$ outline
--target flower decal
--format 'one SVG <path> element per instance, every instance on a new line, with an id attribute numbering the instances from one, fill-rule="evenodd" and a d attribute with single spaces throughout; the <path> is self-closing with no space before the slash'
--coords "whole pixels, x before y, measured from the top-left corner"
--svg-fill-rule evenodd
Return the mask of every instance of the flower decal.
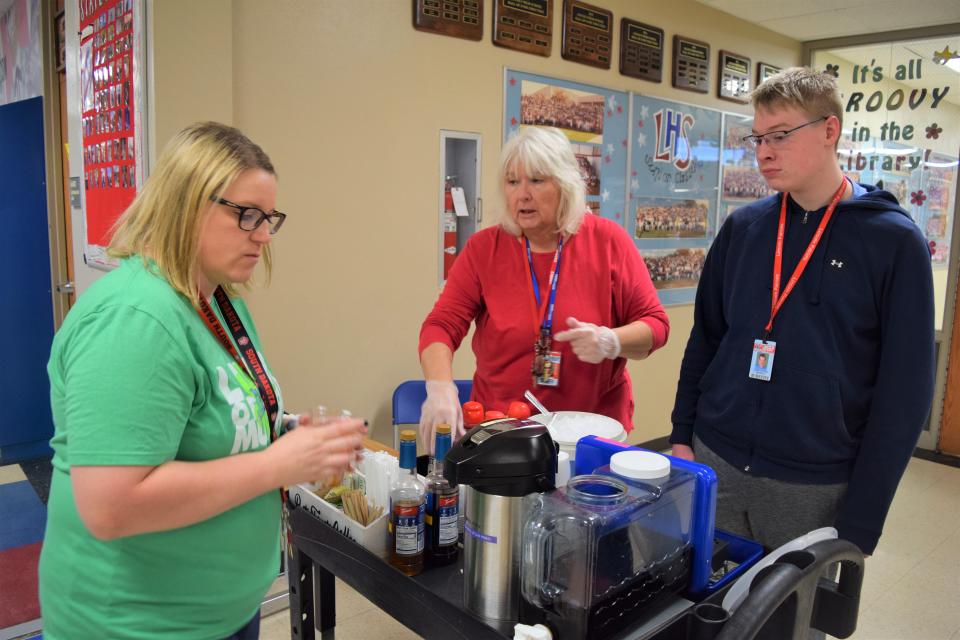
<path id="1" fill-rule="evenodd" d="M 835 78 L 839 78 L 839 65 L 831 64 L 827 64 L 824 73 L 832 76 Z"/>
<path id="2" fill-rule="evenodd" d="M 960 57 L 957 51 L 951 51 L 951 50 L 948 44 L 942 51 L 934 51 L 933 60 L 936 64 L 945 65 L 951 60 Z"/>
<path id="3" fill-rule="evenodd" d="M 918 206 L 921 206 L 927 198 L 927 195 L 921 190 L 911 192 L 911 203 Z"/>
<path id="4" fill-rule="evenodd" d="M 938 139 L 940 134 L 943 131 L 941 127 L 939 127 L 937 123 L 934 123 L 926 128 L 926 135 L 927 139 Z"/>

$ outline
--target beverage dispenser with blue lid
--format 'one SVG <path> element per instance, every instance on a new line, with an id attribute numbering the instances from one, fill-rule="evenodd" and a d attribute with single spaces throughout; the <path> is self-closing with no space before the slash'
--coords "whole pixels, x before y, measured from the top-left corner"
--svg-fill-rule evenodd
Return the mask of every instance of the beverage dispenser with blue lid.
<path id="1" fill-rule="evenodd" d="M 549 493 L 526 497 L 524 507 L 526 514 L 522 535 L 523 561 L 521 572 L 521 623 L 544 622 L 558 638 L 603 638 L 624 630 L 656 604 L 685 590 L 689 584 L 692 552 L 691 531 L 695 482 L 693 475 L 653 460 L 639 464 L 645 470 L 636 472 L 637 461 L 627 461 L 627 474 L 650 476 L 638 478 L 609 473 L 575 476 L 565 487 Z"/>

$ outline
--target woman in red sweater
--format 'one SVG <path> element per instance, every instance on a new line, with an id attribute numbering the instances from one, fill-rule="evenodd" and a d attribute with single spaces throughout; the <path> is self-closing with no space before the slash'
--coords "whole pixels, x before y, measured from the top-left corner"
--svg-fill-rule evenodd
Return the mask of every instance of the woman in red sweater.
<path id="1" fill-rule="evenodd" d="M 618 420 L 628 432 L 632 429 L 633 395 L 625 358 L 644 359 L 668 340 L 669 320 L 660 303 L 644 263 L 628 234 L 619 224 L 587 213 L 583 178 L 567 138 L 558 129 L 526 127 L 510 138 L 501 152 L 501 186 L 506 208 L 500 224 L 475 233 L 455 262 L 442 293 L 420 329 L 419 352 L 427 389 L 420 425 L 422 442 L 433 444 L 433 428 L 440 423 L 452 424 L 455 438 L 463 433 L 462 413 L 452 375 L 453 355 L 475 320 L 476 326 L 472 344 L 477 365 L 473 381 L 473 398 L 490 410 L 506 411 L 510 401 L 521 399 L 528 388 L 551 410 L 576 410 L 600 413 Z"/>

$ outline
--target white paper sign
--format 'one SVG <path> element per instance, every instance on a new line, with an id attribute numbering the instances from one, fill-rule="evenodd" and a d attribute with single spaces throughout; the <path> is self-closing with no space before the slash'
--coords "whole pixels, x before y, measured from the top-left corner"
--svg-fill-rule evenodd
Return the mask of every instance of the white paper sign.
<path id="1" fill-rule="evenodd" d="M 463 188 L 461 187 L 453 187 L 451 191 L 453 199 L 455 212 L 458 217 L 467 217 L 469 214 Z"/>

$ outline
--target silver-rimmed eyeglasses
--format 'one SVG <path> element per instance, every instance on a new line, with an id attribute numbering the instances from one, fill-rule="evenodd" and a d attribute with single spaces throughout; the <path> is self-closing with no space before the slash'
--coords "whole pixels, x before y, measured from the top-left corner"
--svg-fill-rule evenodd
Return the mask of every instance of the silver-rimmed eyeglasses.
<path id="1" fill-rule="evenodd" d="M 808 126 L 827 120 L 830 116 L 823 116 L 788 130 L 784 130 L 774 131 L 758 135 L 749 135 L 742 138 L 743 142 L 748 142 L 754 147 L 759 147 L 763 142 L 771 149 L 780 147 L 791 133 Z"/>
<path id="2" fill-rule="evenodd" d="M 286 214 L 281 212 L 275 211 L 272 213 L 267 213 L 256 207 L 248 207 L 237 204 L 223 198 L 219 198 L 213 197 L 212 200 L 217 203 L 235 209 L 238 216 L 238 225 L 241 230 L 253 232 L 265 221 L 267 221 L 270 235 L 276 234 L 283 224 L 286 218 Z"/>

